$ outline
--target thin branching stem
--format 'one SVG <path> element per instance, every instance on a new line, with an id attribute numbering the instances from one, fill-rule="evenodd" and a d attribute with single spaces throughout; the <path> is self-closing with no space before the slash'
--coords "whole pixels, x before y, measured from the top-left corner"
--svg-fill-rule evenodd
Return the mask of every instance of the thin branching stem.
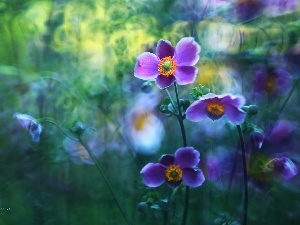
<path id="1" fill-rule="evenodd" d="M 295 82 L 292 89 L 291 90 L 288 95 L 284 103 L 280 109 L 278 114 L 278 118 L 284 109 L 292 94 L 296 88 L 300 80 L 299 78 L 296 82 L 295 80 Z"/>
<path id="2" fill-rule="evenodd" d="M 246 225 L 247 224 L 247 220 L 248 202 L 248 175 L 247 170 L 246 153 L 244 141 L 243 134 L 240 125 L 237 125 L 237 128 L 239 135 L 241 145 L 242 153 L 243 170 L 244 184 L 244 195 L 243 214 L 242 225 Z"/>

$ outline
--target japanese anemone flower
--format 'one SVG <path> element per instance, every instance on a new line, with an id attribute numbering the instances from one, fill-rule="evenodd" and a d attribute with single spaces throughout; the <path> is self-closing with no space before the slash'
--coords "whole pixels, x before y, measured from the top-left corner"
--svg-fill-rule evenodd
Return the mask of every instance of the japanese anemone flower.
<path id="1" fill-rule="evenodd" d="M 137 61 L 134 70 L 134 75 L 138 78 L 145 80 L 156 79 L 156 83 L 159 88 L 163 89 L 171 85 L 175 82 L 180 85 L 184 85 L 192 83 L 195 81 L 198 70 L 194 65 L 198 62 L 201 49 L 200 45 L 196 43 L 192 37 L 185 37 L 180 40 L 174 48 L 168 40 L 162 40 L 158 41 L 156 50 L 156 54 L 145 52 L 141 54 L 137 57 Z"/>
<path id="2" fill-rule="evenodd" d="M 218 120 L 224 115 L 233 123 L 237 125 L 241 124 L 244 120 L 246 116 L 246 112 L 240 109 L 245 103 L 245 99 L 241 96 L 236 96 L 229 94 L 218 95 L 210 93 L 203 96 L 198 100 L 194 102 L 190 105 L 186 111 L 186 118 L 191 121 L 196 122 L 200 121 L 208 117 L 213 120 Z"/>
<path id="3" fill-rule="evenodd" d="M 196 167 L 200 161 L 200 153 L 192 147 L 183 147 L 178 149 L 177 149 L 174 155 L 168 154 L 164 155 L 159 159 L 158 163 L 149 163 L 143 167 L 140 173 L 143 175 L 143 180 L 146 185 L 150 187 L 156 187 L 162 185 L 165 181 L 169 186 L 174 187 L 178 186 L 182 183 L 191 187 L 197 187 L 202 185 L 205 180 L 204 176 L 201 170 Z"/>

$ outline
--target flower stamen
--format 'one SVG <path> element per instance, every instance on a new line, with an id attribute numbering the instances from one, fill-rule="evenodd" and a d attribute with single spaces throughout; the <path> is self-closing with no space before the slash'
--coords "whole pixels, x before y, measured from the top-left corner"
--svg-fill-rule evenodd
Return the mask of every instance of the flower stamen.
<path id="1" fill-rule="evenodd" d="M 274 76 L 268 75 L 266 81 L 265 85 L 266 91 L 267 93 L 272 94 L 276 91 L 277 88 L 276 79 Z"/>
<path id="2" fill-rule="evenodd" d="M 165 174 L 167 181 L 180 181 L 182 178 L 182 171 L 180 167 L 176 165 L 171 165 L 166 169 Z"/>
<path id="3" fill-rule="evenodd" d="M 174 74 L 176 70 L 177 65 L 173 58 L 169 56 L 167 57 L 163 57 L 165 58 L 161 59 L 158 65 L 158 71 L 161 75 L 166 76 L 170 76 L 174 75 Z"/>
<path id="4" fill-rule="evenodd" d="M 214 119 L 219 119 L 224 114 L 225 110 L 224 106 L 222 104 L 215 102 L 210 102 L 212 103 L 208 103 L 207 108 L 208 114 L 211 119 L 216 120 Z"/>

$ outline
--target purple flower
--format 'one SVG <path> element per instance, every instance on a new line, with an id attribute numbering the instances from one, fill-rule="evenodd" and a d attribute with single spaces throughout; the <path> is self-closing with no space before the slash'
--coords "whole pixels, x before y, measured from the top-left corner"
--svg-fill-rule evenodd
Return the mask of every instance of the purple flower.
<path id="1" fill-rule="evenodd" d="M 266 165 L 269 167 L 267 167 L 270 171 L 270 169 L 281 177 L 286 180 L 288 180 L 292 178 L 298 174 L 299 170 L 292 160 L 282 155 L 277 155 Z"/>
<path id="2" fill-rule="evenodd" d="M 242 21 L 251 19 L 259 15 L 262 11 L 265 5 L 264 1 L 262 0 L 237 0 L 235 4 L 238 18 Z"/>
<path id="3" fill-rule="evenodd" d="M 145 52 L 141 54 L 137 57 L 137 61 L 134 70 L 134 75 L 138 78 L 145 80 L 156 79 L 156 83 L 158 87 L 162 89 L 167 87 L 171 85 L 176 81 L 180 85 L 184 85 L 192 83 L 195 81 L 198 70 L 194 65 L 196 64 L 199 59 L 199 54 L 201 50 L 200 45 L 196 43 L 192 37 L 185 37 L 180 40 L 174 48 L 168 40 L 160 40 L 157 45 L 156 51 L 156 55 L 149 52 Z"/>
<path id="4" fill-rule="evenodd" d="M 149 163 L 145 166 L 143 168 L 140 173 L 143 175 L 143 180 L 146 185 L 150 187 L 155 187 L 159 186 L 165 182 L 171 187 L 175 187 L 183 183 L 191 187 L 197 187 L 202 185 L 205 180 L 204 176 L 201 170 L 196 167 L 200 161 L 200 153 L 192 147 L 184 147 L 176 150 L 175 155 L 169 155 L 171 154 L 164 155 L 160 158 L 158 163 Z"/>
<path id="5" fill-rule="evenodd" d="M 289 121 L 285 120 L 278 120 L 275 124 L 271 124 L 267 129 L 266 134 L 267 132 L 266 139 L 267 141 L 272 143 L 281 141 L 282 140 L 286 138 L 291 136 L 291 135 L 294 131 L 296 129 L 295 124 Z"/>
<path id="6" fill-rule="evenodd" d="M 259 98 L 266 94 L 270 96 L 285 95 L 290 89 L 292 85 L 292 78 L 290 74 L 288 72 L 281 68 L 268 68 L 266 69 L 261 69 L 257 70 L 255 76 L 256 76 L 254 90 L 254 95 Z"/>
<path id="7" fill-rule="evenodd" d="M 41 133 L 42 133 L 43 127 L 32 117 L 26 114 L 16 113 L 14 113 L 13 118 L 18 119 L 18 120 L 23 128 L 24 128 L 29 132 L 31 136 L 33 141 L 35 142 L 39 142 Z"/>
<path id="8" fill-rule="evenodd" d="M 210 93 L 203 96 L 198 100 L 192 103 L 186 111 L 186 118 L 191 121 L 197 122 L 202 120 L 208 117 L 213 120 L 220 119 L 225 114 L 229 120 L 233 123 L 238 125 L 242 123 L 246 117 L 246 113 L 239 108 L 245 104 L 245 99 L 241 96 L 234 96 L 231 94 L 216 95 L 212 93 Z"/>

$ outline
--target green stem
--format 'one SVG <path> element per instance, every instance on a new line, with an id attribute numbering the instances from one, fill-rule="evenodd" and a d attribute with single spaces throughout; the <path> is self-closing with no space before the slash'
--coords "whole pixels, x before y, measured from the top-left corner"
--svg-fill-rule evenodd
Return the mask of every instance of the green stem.
<path id="1" fill-rule="evenodd" d="M 81 138 L 79 135 L 78 140 L 80 143 L 87 151 L 94 162 L 98 170 L 104 179 L 113 198 L 123 217 L 128 225 L 131 225 L 127 216 L 125 212 L 122 208 L 119 202 L 118 201 L 116 196 L 102 168 L 92 153 L 90 149 Z"/>
<path id="2" fill-rule="evenodd" d="M 176 81 L 174 84 L 176 97 L 178 108 L 178 116 L 177 116 L 179 123 L 181 131 L 183 142 L 183 146 L 185 147 L 187 146 L 186 135 L 184 124 L 183 122 L 184 118 L 182 115 L 182 113 L 181 109 L 178 95 L 178 91 Z M 185 225 L 186 223 L 188 211 L 189 205 L 189 194 L 190 188 L 187 184 L 186 186 L 185 197 L 185 203 L 183 215 L 182 221 L 182 225 Z"/>
<path id="3" fill-rule="evenodd" d="M 248 177 L 247 170 L 246 153 L 244 141 L 243 134 L 240 125 L 237 125 L 237 128 L 239 135 L 241 145 L 242 153 L 243 170 L 244 184 L 244 197 L 243 212 L 243 216 L 242 225 L 246 225 L 247 224 L 247 220 L 248 202 Z"/>
<path id="4" fill-rule="evenodd" d="M 183 142 L 183 146 L 186 147 L 187 145 L 186 136 L 184 124 L 183 122 L 184 118 L 182 115 L 182 113 L 181 109 L 178 95 L 178 91 L 176 81 L 174 84 L 176 97 L 178 108 L 178 114 L 179 114 L 177 118 L 178 118 L 179 123 L 181 131 Z"/>
<path id="5" fill-rule="evenodd" d="M 279 111 L 278 116 L 279 117 L 286 105 L 290 98 L 292 94 L 296 88 L 300 80 L 299 78 L 294 84 L 293 87 L 289 93 L 287 98 L 282 106 Z"/>
<path id="6" fill-rule="evenodd" d="M 56 122 L 51 118 L 46 117 L 46 118 L 39 119 L 38 122 L 43 123 L 45 122 L 50 123 L 54 125 L 66 136 L 72 140 L 77 141 L 79 140 L 71 134 L 62 127 Z"/>

